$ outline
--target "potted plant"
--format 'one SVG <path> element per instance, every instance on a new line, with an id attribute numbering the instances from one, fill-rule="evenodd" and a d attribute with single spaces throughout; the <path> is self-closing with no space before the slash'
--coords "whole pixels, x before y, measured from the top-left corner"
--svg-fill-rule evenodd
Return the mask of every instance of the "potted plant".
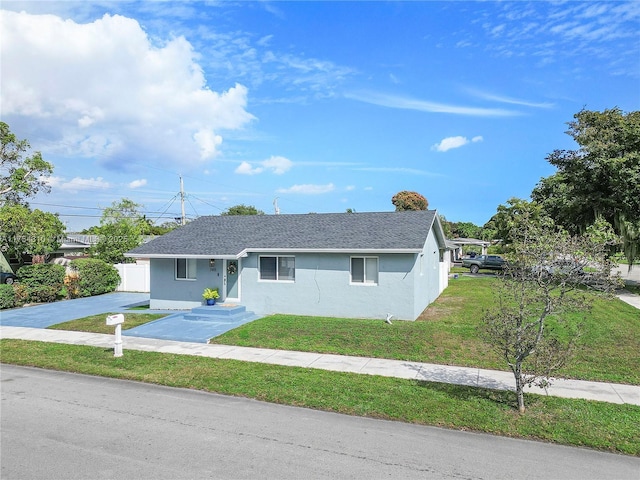
<path id="1" fill-rule="evenodd" d="M 218 288 L 205 288 L 205 289 L 202 295 L 203 297 L 206 301 L 207 305 L 215 305 L 215 302 L 217 298 L 219 298 Z"/>

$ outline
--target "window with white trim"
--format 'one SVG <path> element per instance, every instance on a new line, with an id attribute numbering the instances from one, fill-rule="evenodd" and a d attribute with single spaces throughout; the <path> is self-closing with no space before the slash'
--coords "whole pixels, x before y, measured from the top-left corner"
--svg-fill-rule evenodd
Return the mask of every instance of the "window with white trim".
<path id="1" fill-rule="evenodd" d="M 177 258 L 175 265 L 175 278 L 178 280 L 196 280 L 196 269 L 197 259 L 185 259 Z"/>
<path id="2" fill-rule="evenodd" d="M 369 284 L 374 285 L 378 284 L 378 257 L 351 257 L 351 283 L 358 284 Z"/>
<path id="3" fill-rule="evenodd" d="M 259 260 L 260 280 L 287 281 L 295 281 L 295 257 L 291 256 L 261 256 Z"/>

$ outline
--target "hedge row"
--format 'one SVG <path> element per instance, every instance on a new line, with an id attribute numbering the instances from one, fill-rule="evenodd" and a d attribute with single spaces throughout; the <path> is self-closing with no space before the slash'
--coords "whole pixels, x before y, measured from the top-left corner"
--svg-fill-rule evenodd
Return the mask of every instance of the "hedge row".
<path id="1" fill-rule="evenodd" d="M 113 292 L 120 282 L 120 277 L 115 267 L 99 259 L 75 259 L 70 264 L 70 270 L 68 274 L 64 266 L 53 264 L 38 264 L 23 266 L 17 271 L 18 282 L 13 285 L 0 285 L 0 309 L 12 308 L 32 302 L 39 303 L 53 302 L 59 299 L 85 297 Z"/>

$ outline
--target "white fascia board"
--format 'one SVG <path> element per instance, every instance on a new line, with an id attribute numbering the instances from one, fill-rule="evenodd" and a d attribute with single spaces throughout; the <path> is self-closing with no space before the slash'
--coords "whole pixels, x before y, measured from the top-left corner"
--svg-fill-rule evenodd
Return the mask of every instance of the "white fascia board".
<path id="1" fill-rule="evenodd" d="M 239 257 L 245 257 L 250 253 L 332 253 L 365 254 L 381 254 L 385 253 L 398 254 L 415 254 L 420 253 L 423 249 L 311 249 L 289 248 L 249 248 L 242 251 L 239 255 Z"/>
<path id="2" fill-rule="evenodd" d="M 173 259 L 177 258 L 186 259 L 221 259 L 234 260 L 239 257 L 236 255 L 223 255 L 191 254 L 137 254 L 125 253 L 124 256 L 131 258 L 142 258 L 165 259 Z"/>

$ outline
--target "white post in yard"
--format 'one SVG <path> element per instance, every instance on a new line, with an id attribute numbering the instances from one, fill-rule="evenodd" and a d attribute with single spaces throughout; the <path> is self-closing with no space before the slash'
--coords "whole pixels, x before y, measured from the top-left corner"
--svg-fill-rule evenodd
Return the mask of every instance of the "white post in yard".
<path id="1" fill-rule="evenodd" d="M 121 330 L 122 323 L 124 322 L 124 314 L 114 314 L 106 317 L 106 325 L 115 325 L 115 336 L 114 357 L 119 357 L 123 356 Z"/>

